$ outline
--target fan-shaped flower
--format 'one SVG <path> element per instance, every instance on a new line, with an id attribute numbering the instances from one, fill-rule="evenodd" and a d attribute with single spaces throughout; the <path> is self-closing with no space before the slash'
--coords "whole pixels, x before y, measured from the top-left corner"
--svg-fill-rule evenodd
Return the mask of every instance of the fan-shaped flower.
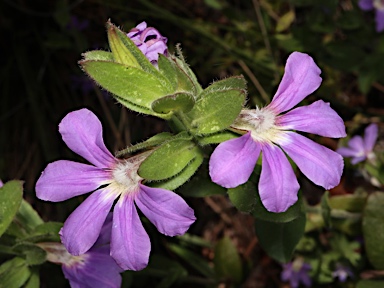
<path id="1" fill-rule="evenodd" d="M 86 109 L 82 109 L 70 113 L 60 122 L 59 129 L 64 141 L 70 149 L 88 160 L 92 165 L 63 160 L 56 161 L 48 165 L 38 180 L 36 186 L 37 197 L 43 200 L 57 202 L 92 191 L 91 195 L 73 211 L 64 224 L 61 235 L 62 241 L 68 251 L 73 255 L 80 255 L 86 253 L 94 244 L 99 236 L 103 224 L 117 197 L 118 201 L 114 207 L 111 241 L 111 255 L 124 270 L 141 270 L 147 265 L 150 251 L 150 240 L 143 227 L 136 209 L 136 205 L 161 233 L 170 236 L 180 235 L 186 232 L 195 219 L 194 212 L 179 195 L 164 189 L 148 187 L 142 184 L 143 179 L 138 175 L 137 171 L 141 163 L 151 152 L 140 154 L 124 160 L 115 158 L 106 148 L 102 138 L 102 127 L 100 122 L 92 112 Z"/>
<path id="2" fill-rule="evenodd" d="M 341 147 L 336 150 L 336 152 L 345 157 L 352 157 L 351 163 L 356 164 L 367 159 L 375 159 L 375 154 L 373 153 L 373 149 L 378 136 L 378 125 L 373 123 L 366 127 L 364 134 L 364 138 L 360 136 L 355 136 L 350 139 L 348 143 L 348 147 Z"/>
<path id="3" fill-rule="evenodd" d="M 310 105 L 291 109 L 320 86 L 321 81 L 320 70 L 311 57 L 306 54 L 294 52 L 288 58 L 283 78 L 272 101 L 268 106 L 251 110 L 243 109 L 238 117 L 230 127 L 236 131 L 246 133 L 242 136 L 219 144 L 210 157 L 210 174 L 212 181 L 226 188 L 233 188 L 246 182 L 253 171 L 260 153 L 262 150 L 262 167 L 258 189 L 263 204 L 270 212 L 284 212 L 297 201 L 297 194 L 299 187 L 296 177 L 285 153 L 295 162 L 305 176 L 316 184 L 328 189 L 332 188 L 339 183 L 343 168 L 343 159 L 339 154 L 291 130 L 296 130 L 328 137 L 342 137 L 346 136 L 344 123 L 337 113 L 326 103 L 321 100 L 315 102 Z"/>
<path id="4" fill-rule="evenodd" d="M 152 64 L 157 65 L 159 54 L 167 55 L 167 38 L 162 36 L 158 30 L 152 27 L 147 27 L 147 22 L 142 22 L 135 27 L 131 29 L 127 35 L 135 44 L 142 52 L 148 59 Z"/>
<path id="5" fill-rule="evenodd" d="M 380 32 L 384 30 L 384 1 L 382 0 L 359 0 L 358 4 L 361 9 L 365 11 L 374 10 L 375 10 L 375 14 L 376 30 L 378 32 Z"/>
<path id="6" fill-rule="evenodd" d="M 311 285 L 311 279 L 308 274 L 311 269 L 311 266 L 307 263 L 303 262 L 300 258 L 292 262 L 285 264 L 283 264 L 283 270 L 281 274 L 281 279 L 284 281 L 289 281 L 292 288 L 298 288 L 300 284 L 301 283 L 305 285 L 306 287 L 310 287 Z"/>

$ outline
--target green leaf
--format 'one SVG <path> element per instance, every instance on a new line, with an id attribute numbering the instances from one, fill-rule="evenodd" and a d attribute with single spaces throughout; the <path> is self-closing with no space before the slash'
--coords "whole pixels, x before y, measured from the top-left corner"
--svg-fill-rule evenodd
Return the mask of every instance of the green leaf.
<path id="1" fill-rule="evenodd" d="M 63 223 L 57 222 L 47 222 L 37 226 L 32 232 L 30 237 L 24 239 L 26 242 L 26 240 L 32 242 L 60 242 L 59 232 L 63 225 Z"/>
<path id="2" fill-rule="evenodd" d="M 368 259 L 375 268 L 379 270 L 384 270 L 384 228 L 383 224 L 384 214 L 384 192 L 375 192 L 369 196 L 363 213 L 363 218 L 362 225 L 366 251 Z"/>
<path id="3" fill-rule="evenodd" d="M 92 50 L 94 51 L 89 51 L 82 54 L 83 59 L 86 60 L 104 61 L 108 61 L 113 62 L 114 60 L 112 53 L 110 52 L 98 50 Z"/>
<path id="4" fill-rule="evenodd" d="M 229 131 L 221 131 L 221 132 L 213 134 L 205 135 L 202 137 L 198 137 L 197 139 L 200 145 L 218 144 L 219 143 L 232 139 L 237 138 L 239 135 L 233 132 Z"/>
<path id="5" fill-rule="evenodd" d="M 356 288 L 380 288 L 384 287 L 384 281 L 376 280 L 361 280 L 357 283 Z"/>
<path id="6" fill-rule="evenodd" d="M 4 263 L 0 267 L 0 288 L 18 288 L 22 287 L 30 277 L 31 273 L 24 259 L 16 257 Z"/>
<path id="7" fill-rule="evenodd" d="M 178 81 L 178 76 L 176 70 L 176 66 L 172 59 L 168 58 L 161 54 L 159 54 L 158 62 L 158 66 L 159 70 L 163 75 L 170 83 L 172 85 L 173 91 L 177 91 Z"/>
<path id="8" fill-rule="evenodd" d="M 114 58 L 115 62 L 134 67 L 142 69 L 140 65 L 137 60 L 132 54 L 126 45 L 122 41 L 122 37 L 118 37 L 122 35 L 117 33 L 120 30 L 109 21 L 107 23 L 108 42 Z M 132 42 L 127 35 L 124 35 L 124 38 L 128 38 L 126 42 Z M 132 43 L 129 47 L 137 46 Z"/>
<path id="9" fill-rule="evenodd" d="M 19 209 L 22 200 L 23 194 L 23 182 L 21 181 L 14 180 L 6 183 L 0 189 L 0 236 L 5 232 L 15 216 Z"/>
<path id="10" fill-rule="evenodd" d="M 209 278 L 214 278 L 215 274 L 212 268 L 209 266 L 207 261 L 200 256 L 180 246 L 173 244 L 169 244 L 168 247 L 169 249 L 181 258 L 188 264 L 201 274 Z"/>
<path id="11" fill-rule="evenodd" d="M 179 173 L 175 176 L 169 179 L 158 182 L 151 182 L 149 186 L 159 188 L 170 190 L 174 190 L 182 185 L 190 179 L 195 173 L 202 163 L 204 158 L 199 148 L 197 151 L 196 149 L 196 157 Z"/>
<path id="12" fill-rule="evenodd" d="M 116 153 L 115 157 L 119 157 L 123 155 L 132 153 L 141 150 L 157 146 L 173 138 L 172 134 L 168 132 L 162 132 L 148 139 L 143 142 L 133 145 L 129 146 L 126 148 Z"/>
<path id="13" fill-rule="evenodd" d="M 329 205 L 329 193 L 327 190 L 323 195 L 321 199 L 321 211 L 324 222 L 326 226 L 327 227 L 331 227 L 331 209 Z"/>
<path id="14" fill-rule="evenodd" d="M 44 222 L 38 214 L 28 202 L 23 199 L 22 200 L 18 213 L 16 215 L 17 222 L 20 223 L 30 231 L 34 229 L 35 227 L 44 223 Z"/>
<path id="15" fill-rule="evenodd" d="M 47 257 L 45 250 L 31 243 L 27 242 L 16 244 L 13 248 L 14 251 L 21 253 L 25 256 L 26 262 L 29 265 L 39 265 L 45 262 L 46 260 L 46 255 Z"/>
<path id="16" fill-rule="evenodd" d="M 118 96 L 118 100 L 122 99 L 130 102 L 134 105 L 145 108 L 151 111 L 151 106 L 152 102 L 162 97 L 172 93 L 171 87 L 166 86 L 157 78 L 153 75 L 137 68 L 123 65 L 118 63 L 104 61 L 84 60 L 79 62 L 86 73 L 105 89 Z M 133 109 L 134 111 L 141 112 L 137 109 Z"/>
<path id="17" fill-rule="evenodd" d="M 149 180 L 161 180 L 165 179 L 170 178 L 174 176 L 180 172 L 195 158 L 199 150 L 199 149 L 194 143 L 189 140 L 177 140 L 170 141 L 165 143 L 158 148 L 143 161 L 139 168 L 138 173 L 142 178 Z"/>
<path id="18" fill-rule="evenodd" d="M 179 68 L 185 73 L 192 83 L 193 87 L 194 90 L 196 95 L 200 94 L 203 89 L 202 88 L 198 81 L 196 76 L 189 66 L 185 61 L 183 56 L 181 52 L 180 46 L 176 46 L 178 57 L 171 57 L 171 59 L 175 62 L 177 67 Z M 179 77 L 181 76 L 180 74 Z"/>
<path id="19" fill-rule="evenodd" d="M 154 101 L 151 106 L 152 106 L 152 110 L 158 113 L 167 114 L 171 112 L 178 112 L 176 111 L 188 112 L 192 109 L 195 103 L 194 97 L 192 94 L 185 92 L 179 92 L 177 93 L 173 93 L 175 94 L 165 96 Z"/>
<path id="20" fill-rule="evenodd" d="M 255 226 L 256 230 L 256 234 L 260 242 L 261 247 L 266 251 L 269 256 L 276 260 L 280 262 L 286 263 L 291 259 L 294 249 L 304 233 L 304 230 L 306 221 L 306 217 L 304 213 L 301 213 L 299 217 L 289 222 L 283 223 L 272 222 L 256 219 Z"/>
<path id="21" fill-rule="evenodd" d="M 240 283 L 242 279 L 243 273 L 242 264 L 241 259 L 234 244 L 232 242 L 229 237 L 225 237 L 219 241 L 216 245 L 214 252 L 214 257 L 213 261 L 214 263 L 214 267 L 216 274 L 219 278 L 227 278 L 231 279 L 234 283 Z"/>
<path id="22" fill-rule="evenodd" d="M 28 281 L 25 285 L 24 288 L 39 288 L 40 286 L 40 277 L 38 267 L 31 267 L 31 275 Z"/>
<path id="23" fill-rule="evenodd" d="M 367 197 L 365 196 L 360 195 L 346 194 L 347 195 L 342 195 L 334 196 L 329 198 L 329 205 L 331 209 L 334 209 L 343 210 L 351 212 L 361 212 L 363 209 L 366 202 Z"/>
<path id="24" fill-rule="evenodd" d="M 191 132 L 195 134 L 211 134 L 228 128 L 233 122 L 239 114 L 243 106 L 245 99 L 245 92 L 241 90 L 231 89 L 229 90 L 203 91 L 202 94 L 191 111 L 187 114 L 191 120 L 192 129 Z"/>
<path id="25" fill-rule="evenodd" d="M 217 81 L 214 82 L 203 91 L 204 93 L 208 93 L 218 91 L 233 90 L 231 89 L 247 91 L 246 90 L 246 81 L 242 75 L 238 76 L 234 76 L 230 77 Z"/>
<path id="26" fill-rule="evenodd" d="M 334 235 L 329 241 L 333 251 L 339 253 L 340 256 L 348 260 L 353 266 L 357 266 L 361 258 L 361 254 L 359 253 L 360 247 L 360 246 L 359 242 L 355 241 L 348 241 L 347 237 L 345 235 L 341 234 L 334 234 Z"/>
<path id="27" fill-rule="evenodd" d="M 291 10 L 287 12 L 287 13 L 280 17 L 276 25 L 276 32 L 281 32 L 289 28 L 295 19 L 295 15 L 294 10 Z"/>

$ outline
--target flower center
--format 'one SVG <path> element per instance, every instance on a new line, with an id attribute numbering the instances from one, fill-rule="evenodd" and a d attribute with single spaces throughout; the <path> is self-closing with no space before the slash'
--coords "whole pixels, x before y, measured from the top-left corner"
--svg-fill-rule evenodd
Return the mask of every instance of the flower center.
<path id="1" fill-rule="evenodd" d="M 112 176 L 113 180 L 110 186 L 113 192 L 120 195 L 121 194 L 133 192 L 138 191 L 140 182 L 144 179 L 138 175 L 138 170 L 141 164 L 152 151 L 147 152 L 143 153 L 124 160 L 120 160 L 112 170 Z"/>
<path id="2" fill-rule="evenodd" d="M 259 109 L 257 106 L 256 109 L 251 110 L 245 109 L 242 110 L 237 118 L 231 126 L 236 129 L 243 130 L 251 131 L 251 135 L 254 140 L 260 142 L 271 142 L 275 139 L 276 135 L 279 131 L 275 123 L 276 114 L 267 109 L 263 108 Z"/>
<path id="3" fill-rule="evenodd" d="M 384 0 L 374 0 L 373 3 L 374 8 L 378 10 L 384 10 Z"/>

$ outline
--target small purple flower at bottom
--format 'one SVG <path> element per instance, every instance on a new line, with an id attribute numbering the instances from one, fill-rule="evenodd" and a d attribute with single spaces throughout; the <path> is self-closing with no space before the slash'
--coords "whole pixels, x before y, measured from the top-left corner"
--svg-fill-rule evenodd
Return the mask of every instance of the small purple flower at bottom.
<path id="1" fill-rule="evenodd" d="M 344 122 L 328 103 L 318 100 L 310 105 L 291 109 L 319 87 L 322 80 L 320 76 L 321 71 L 309 55 L 297 52 L 293 52 L 288 58 L 283 78 L 271 103 L 267 107 L 252 109 L 243 109 L 240 114 L 231 126 L 231 130 L 245 133 L 243 136 L 223 142 L 217 146 L 211 156 L 209 164 L 209 171 L 212 181 L 226 188 L 233 188 L 246 183 L 253 171 L 260 154 L 262 151 L 262 168 L 258 188 L 261 200 L 267 210 L 273 212 L 283 212 L 296 202 L 299 185 L 294 172 L 287 158 L 285 153 L 295 162 L 303 174 L 313 182 L 327 189 L 332 188 L 339 184 L 344 165 L 342 157 L 337 153 L 297 133 L 293 130 L 316 134 L 326 137 L 332 137 L 337 138 L 346 136 Z"/>
<path id="2" fill-rule="evenodd" d="M 358 163 L 367 159 L 372 160 L 375 158 L 375 154 L 373 153 L 373 149 L 378 136 L 378 125 L 373 123 L 366 127 L 364 133 L 364 137 L 359 136 L 355 136 L 350 139 L 348 143 L 348 147 L 341 147 L 336 150 L 336 152 L 345 157 L 352 157 L 351 163 L 354 165 Z"/>
<path id="3" fill-rule="evenodd" d="M 361 9 L 365 11 L 373 10 L 374 9 L 375 11 L 376 32 L 380 32 L 384 30 L 384 1 L 382 0 L 359 0 L 358 4 L 360 8 Z"/>
<path id="4" fill-rule="evenodd" d="M 47 252 L 47 260 L 50 262 L 62 265 L 62 269 L 66 279 L 68 279 L 72 288 L 120 288 L 122 280 L 120 273 L 124 271 L 119 267 L 115 261 L 110 255 L 110 248 L 109 243 L 111 235 L 112 221 L 112 214 L 109 214 L 103 225 L 101 233 L 94 246 L 84 254 L 77 256 L 71 255 L 61 243 L 49 242 L 38 243 L 37 245 Z"/>
<path id="5" fill-rule="evenodd" d="M 349 276 L 350 277 L 353 278 L 354 276 L 354 275 L 350 268 L 339 263 L 336 266 L 336 270 L 332 272 L 332 277 L 335 278 L 339 278 L 337 279 L 341 282 L 345 282 Z"/>
<path id="6" fill-rule="evenodd" d="M 289 281 L 290 283 L 291 288 L 298 288 L 300 284 L 301 283 L 305 285 L 306 287 L 310 287 L 311 285 L 311 279 L 309 275 L 308 274 L 311 269 L 311 266 L 307 263 L 303 262 L 302 259 L 297 259 L 292 262 L 285 264 L 283 264 L 283 270 L 281 274 L 281 280 L 284 281 Z"/>
<path id="7" fill-rule="evenodd" d="M 114 207 L 113 214 L 111 238 L 111 255 L 123 270 L 141 270 L 147 266 L 151 247 L 150 240 L 140 220 L 136 207 L 137 206 L 150 221 L 155 225 L 159 232 L 169 236 L 183 235 L 195 220 L 194 212 L 180 196 L 173 192 L 164 189 L 147 187 L 141 183 L 144 179 L 139 176 L 137 172 L 140 165 L 152 151 L 145 152 L 127 159 L 117 159 L 106 149 L 102 136 L 102 126 L 97 117 L 90 110 L 82 109 L 70 113 L 62 120 L 58 128 L 64 141 L 70 149 L 83 157 L 94 165 L 83 164 L 71 161 L 61 160 L 48 164 L 36 184 L 36 194 L 39 199 L 56 202 L 64 200 L 93 191 L 89 197 L 75 209 L 65 222 L 61 232 L 61 240 L 68 251 L 73 255 L 80 255 L 85 253 L 94 245 L 102 230 L 102 226 L 116 199 L 118 199 Z"/>
<path id="8" fill-rule="evenodd" d="M 147 27 L 147 22 L 142 22 L 132 29 L 130 31 L 127 35 L 135 44 L 148 59 L 152 64 L 157 65 L 159 54 L 167 55 L 167 38 L 162 36 L 158 30 L 152 27 Z"/>

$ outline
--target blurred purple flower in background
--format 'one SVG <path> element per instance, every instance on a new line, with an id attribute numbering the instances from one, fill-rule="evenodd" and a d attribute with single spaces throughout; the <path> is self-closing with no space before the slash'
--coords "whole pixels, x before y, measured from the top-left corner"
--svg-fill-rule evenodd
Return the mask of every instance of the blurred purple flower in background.
<path id="1" fill-rule="evenodd" d="M 364 137 L 359 136 L 355 136 L 350 139 L 348 143 L 348 147 L 341 147 L 336 150 L 336 152 L 345 157 L 352 157 L 351 163 L 354 165 L 358 163 L 367 159 L 373 160 L 375 158 L 375 154 L 373 153 L 373 149 L 378 136 L 378 128 L 377 124 L 373 123 L 366 127 L 364 134 Z"/>
<path id="2" fill-rule="evenodd" d="M 70 30 L 74 30 L 81 31 L 85 30 L 89 25 L 89 21 L 87 20 L 81 20 L 76 16 L 72 15 L 70 18 L 70 19 L 69 23 L 68 23 L 66 28 Z"/>
<path id="3" fill-rule="evenodd" d="M 384 1 L 382 0 L 359 0 L 358 4 L 361 9 L 365 11 L 373 10 L 374 9 L 375 11 L 376 32 L 380 32 L 384 30 Z"/>
<path id="4" fill-rule="evenodd" d="M 332 277 L 335 278 L 339 278 L 337 279 L 341 282 L 345 282 L 348 277 L 352 277 L 354 276 L 353 273 L 350 268 L 339 263 L 336 266 L 336 270 L 332 272 Z"/>
<path id="5" fill-rule="evenodd" d="M 62 269 L 66 279 L 68 279 L 72 288 L 120 288 L 122 280 L 120 273 L 122 270 L 110 255 L 110 248 L 109 243 L 111 234 L 112 222 L 112 215 L 109 215 L 104 224 L 100 236 L 93 247 L 84 254 L 77 256 L 71 255 L 61 243 L 49 242 L 38 243 L 37 245 L 47 252 L 47 260 L 53 263 L 62 265 Z"/>
<path id="6" fill-rule="evenodd" d="M 307 263 L 303 262 L 303 261 L 300 257 L 292 262 L 285 264 L 283 264 L 283 270 L 281 274 L 281 280 L 284 281 L 289 281 L 290 284 L 292 288 L 296 288 L 299 287 L 300 283 L 304 284 L 307 288 L 311 286 L 311 279 L 308 273 L 311 269 L 311 266 Z"/>
<path id="7" fill-rule="evenodd" d="M 158 60 L 159 54 L 167 55 L 167 38 L 162 36 L 157 29 L 151 27 L 147 27 L 147 22 L 142 22 L 135 27 L 136 28 L 131 29 L 127 35 L 135 44 L 142 52 L 148 59 L 151 63 L 157 66 L 157 62 Z"/>
<path id="8" fill-rule="evenodd" d="M 319 87 L 322 80 L 320 76 L 321 71 L 309 55 L 297 52 L 293 52 L 288 58 L 283 78 L 274 97 L 269 105 L 260 109 L 243 109 L 231 127 L 238 131 L 248 131 L 243 136 L 219 144 L 211 156 L 209 166 L 209 170 L 212 181 L 226 188 L 233 188 L 246 182 L 253 171 L 262 150 L 262 167 L 259 184 L 259 193 L 263 204 L 268 211 L 275 212 L 283 212 L 296 202 L 299 185 L 294 172 L 284 152 L 295 162 L 303 174 L 316 184 L 328 189 L 335 187 L 339 183 L 343 169 L 343 159 L 339 154 L 300 135 L 290 130 L 294 130 L 337 138 L 346 136 L 344 122 L 336 112 L 325 101 L 319 100 L 309 105 L 290 110 Z"/>
<path id="9" fill-rule="evenodd" d="M 151 188 L 141 184 L 143 179 L 137 173 L 139 167 L 151 151 L 136 155 L 128 159 L 117 159 L 106 149 L 102 136 L 102 126 L 97 117 L 90 110 L 82 109 L 70 113 L 60 122 L 59 129 L 64 141 L 70 149 L 83 157 L 94 165 L 84 164 L 65 160 L 61 160 L 48 164 L 36 184 L 36 191 L 37 197 L 43 200 L 56 202 L 66 200 L 73 197 L 93 191 L 91 195 L 77 208 L 72 213 L 65 222 L 61 234 L 62 241 L 68 251 L 73 255 L 80 255 L 86 253 L 95 243 L 98 238 L 104 222 L 116 199 L 119 198 L 114 208 L 113 215 L 113 225 L 111 239 L 111 255 L 124 270 L 139 270 L 145 268 L 148 263 L 149 255 L 151 248 L 150 240 L 141 222 L 136 209 L 136 205 L 151 222 L 155 225 L 159 232 L 169 236 L 183 235 L 195 220 L 194 212 L 181 197 L 174 192 L 158 188 Z"/>

